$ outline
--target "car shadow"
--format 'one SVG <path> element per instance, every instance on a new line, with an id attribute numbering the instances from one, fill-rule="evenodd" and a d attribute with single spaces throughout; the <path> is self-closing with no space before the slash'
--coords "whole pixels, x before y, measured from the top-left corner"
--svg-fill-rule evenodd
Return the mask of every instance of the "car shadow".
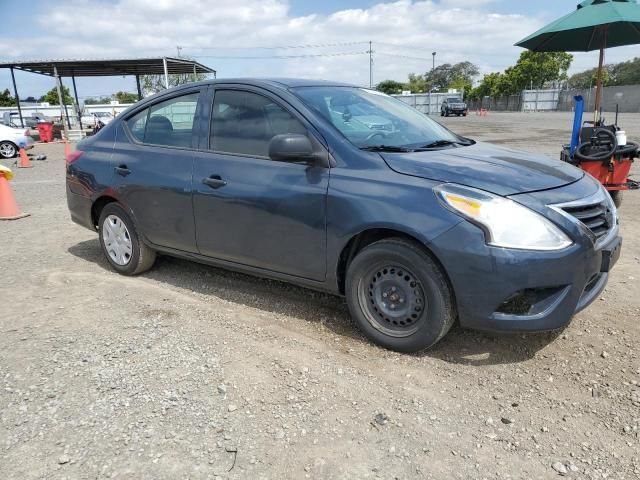
<path id="1" fill-rule="evenodd" d="M 359 331 L 351 319 L 344 298 L 307 289 L 279 281 L 260 278 L 169 256 L 159 256 L 153 269 L 143 274 L 146 278 L 205 295 L 214 295 L 226 301 L 257 309 L 263 312 L 294 317 L 311 323 L 320 324 L 334 333 L 361 342 L 371 344 Z M 533 358 L 537 352 L 555 340 L 561 332 L 551 332 L 531 334 L 495 334 L 466 330 L 456 324 L 445 338 L 432 348 L 413 355 L 417 357 L 428 357 L 451 363 L 475 366 L 507 364 L 522 362 Z M 94 264 L 108 271 L 112 271 L 101 250 L 98 238 L 78 243 L 68 248 L 68 252 L 81 259 Z"/>

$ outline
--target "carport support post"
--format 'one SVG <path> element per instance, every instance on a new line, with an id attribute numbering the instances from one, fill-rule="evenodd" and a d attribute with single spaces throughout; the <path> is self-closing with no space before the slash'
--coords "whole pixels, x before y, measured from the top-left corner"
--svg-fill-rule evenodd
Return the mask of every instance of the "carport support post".
<path id="1" fill-rule="evenodd" d="M 74 91 L 74 95 L 76 103 L 77 113 L 80 130 L 83 130 L 83 127 L 81 117 L 80 106 L 78 97 L 77 92 L 76 84 L 75 80 L 75 76 L 72 76 L 72 83 Z"/>
<path id="2" fill-rule="evenodd" d="M 164 79 L 165 77 L 165 88 L 168 89 L 169 87 L 168 70 L 167 61 L 166 57 L 163 57 Z"/>
<path id="3" fill-rule="evenodd" d="M 142 93 L 140 81 L 140 77 L 139 75 L 135 75 L 136 81 L 137 91 L 138 95 L 138 99 L 139 101 L 143 99 Z"/>
<path id="4" fill-rule="evenodd" d="M 12 66 L 10 69 L 13 84 L 14 94 L 16 100 L 18 112 L 19 114 L 21 127 L 24 128 L 24 120 L 23 120 L 19 97 L 16 85 L 14 70 Z"/>
<path id="5" fill-rule="evenodd" d="M 54 70 L 54 75 L 56 80 L 56 84 L 58 95 L 61 114 L 64 117 L 64 101 L 61 80 L 58 74 L 57 68 L 54 64 L 53 68 Z M 62 122 L 63 126 L 65 139 L 69 141 L 69 129 L 63 118 Z"/>

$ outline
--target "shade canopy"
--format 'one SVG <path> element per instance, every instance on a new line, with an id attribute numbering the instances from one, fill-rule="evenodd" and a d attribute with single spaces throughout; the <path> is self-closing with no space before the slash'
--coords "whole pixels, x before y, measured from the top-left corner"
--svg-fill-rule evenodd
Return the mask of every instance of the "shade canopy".
<path id="1" fill-rule="evenodd" d="M 54 76 L 56 69 L 58 75 L 62 77 L 85 77 L 108 76 L 141 75 L 165 75 L 164 65 L 166 60 L 167 74 L 216 73 L 213 69 L 198 62 L 186 59 L 167 57 L 159 57 L 157 58 L 105 59 L 72 60 L 68 59 L 58 59 L 35 61 L 22 61 L 0 62 L 0 68 L 8 68 L 46 75 Z"/>
<path id="2" fill-rule="evenodd" d="M 516 45 L 533 51 L 544 52 L 585 52 L 607 48 L 636 44 L 640 43 L 640 7 L 636 0 L 587 0 L 580 3 L 575 11 L 553 22 L 517 43 Z"/>

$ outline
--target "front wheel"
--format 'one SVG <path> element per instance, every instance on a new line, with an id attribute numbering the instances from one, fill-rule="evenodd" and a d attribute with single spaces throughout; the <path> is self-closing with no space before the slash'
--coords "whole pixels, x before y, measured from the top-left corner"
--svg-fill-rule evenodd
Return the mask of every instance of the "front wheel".
<path id="1" fill-rule="evenodd" d="M 124 275 L 136 275 L 148 270 L 153 266 L 157 254 L 141 241 L 132 220 L 125 210 L 117 203 L 110 203 L 103 208 L 99 221 L 99 237 L 103 253 L 114 270 Z"/>
<path id="2" fill-rule="evenodd" d="M 449 331 L 456 317 L 453 295 L 443 272 L 431 257 L 418 245 L 402 239 L 389 239 L 374 243 L 364 248 L 349 265 L 346 281 L 346 298 L 351 315 L 366 336 L 383 347 L 402 352 L 414 352 L 428 348 L 435 344 Z"/>
<path id="3" fill-rule="evenodd" d="M 618 208 L 622 205 L 623 201 L 623 191 L 617 190 L 619 191 L 609 191 L 609 193 L 614 203 Z"/>

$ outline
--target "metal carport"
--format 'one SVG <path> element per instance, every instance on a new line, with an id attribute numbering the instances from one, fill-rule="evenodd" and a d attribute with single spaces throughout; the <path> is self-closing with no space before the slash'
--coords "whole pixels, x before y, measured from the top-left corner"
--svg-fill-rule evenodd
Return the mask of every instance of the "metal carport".
<path id="1" fill-rule="evenodd" d="M 200 63 L 192 60 L 172 57 L 149 57 L 147 58 L 113 59 L 97 59 L 77 60 L 67 59 L 53 60 L 0 62 L 0 68 L 10 69 L 15 97 L 22 127 L 24 125 L 17 87 L 13 70 L 17 70 L 55 77 L 59 100 L 61 108 L 66 108 L 63 99 L 61 77 L 71 77 L 76 104 L 79 105 L 75 77 L 120 76 L 135 76 L 139 99 L 143 98 L 139 80 L 141 75 L 165 75 L 165 85 L 168 89 L 168 76 L 172 74 L 210 74 L 217 75 L 215 70 Z M 69 114 L 65 111 L 67 123 L 63 123 L 65 134 L 68 138 L 67 125 L 70 129 Z"/>

